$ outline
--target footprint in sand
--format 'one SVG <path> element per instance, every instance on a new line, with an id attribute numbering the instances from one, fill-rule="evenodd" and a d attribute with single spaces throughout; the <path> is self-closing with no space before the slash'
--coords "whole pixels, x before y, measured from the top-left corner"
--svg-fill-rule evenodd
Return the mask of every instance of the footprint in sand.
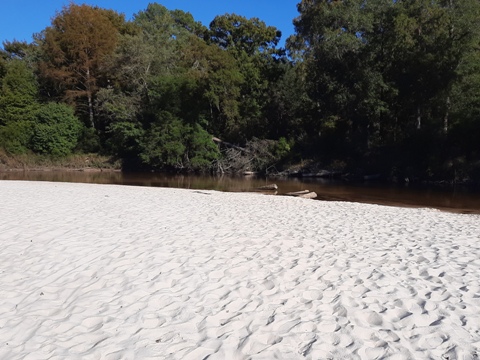
<path id="1" fill-rule="evenodd" d="M 386 352 L 386 349 L 383 347 L 372 347 L 374 348 L 369 347 L 365 349 L 364 348 L 365 358 L 371 360 L 382 359 Z"/>
<path id="2" fill-rule="evenodd" d="M 382 317 L 377 313 L 373 311 L 372 311 L 368 314 L 367 321 L 368 323 L 373 326 L 378 326 L 382 325 L 383 321 Z"/>
<path id="3" fill-rule="evenodd" d="M 319 290 L 306 290 L 308 291 L 304 291 L 302 295 L 303 298 L 310 301 L 315 300 L 321 300 L 323 297 L 323 295 L 321 291 Z"/>
<path id="4" fill-rule="evenodd" d="M 142 316 L 142 327 L 148 329 L 152 329 L 160 327 L 166 322 L 165 318 L 158 316 L 158 314 L 152 313 L 147 313 Z"/>
<path id="5" fill-rule="evenodd" d="M 339 348 L 344 349 L 348 347 L 353 344 L 354 341 L 352 337 L 346 334 L 341 334 L 334 333 L 330 334 L 329 342 L 333 345 Z"/>
<path id="6" fill-rule="evenodd" d="M 87 318 L 82 322 L 82 326 L 86 327 L 89 331 L 95 331 L 99 329 L 103 326 L 103 317 L 89 317 L 91 318 Z"/>
<path id="7" fill-rule="evenodd" d="M 423 336 L 419 339 L 418 345 L 423 349 L 427 349 L 429 350 L 438 348 L 441 344 L 447 340 L 448 340 L 448 336 L 444 334 L 438 333 L 434 333 L 434 334 Z"/>
<path id="8" fill-rule="evenodd" d="M 416 327 L 426 327 L 431 326 L 442 320 L 442 318 L 432 313 L 424 312 L 426 313 L 418 314 L 414 314 L 412 320 Z"/>
<path id="9" fill-rule="evenodd" d="M 332 318 L 327 318 L 323 319 L 323 317 L 321 321 L 317 326 L 317 327 L 320 332 L 327 333 L 332 333 L 339 330 L 340 326 L 339 325 L 334 317 L 330 317 Z"/>
<path id="10" fill-rule="evenodd" d="M 310 321 L 305 321 L 307 322 L 302 322 L 296 326 L 294 331 L 297 331 L 303 333 L 315 333 L 317 330 L 317 323 Z"/>

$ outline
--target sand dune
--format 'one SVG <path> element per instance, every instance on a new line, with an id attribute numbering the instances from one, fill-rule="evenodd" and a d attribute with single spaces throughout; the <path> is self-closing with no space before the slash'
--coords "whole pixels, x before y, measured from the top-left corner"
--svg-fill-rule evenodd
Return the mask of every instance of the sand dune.
<path id="1" fill-rule="evenodd" d="M 37 182 L 0 181 L 0 359 L 373 359 L 478 359 L 480 355 L 480 216 L 453 214 L 427 209 L 411 209 L 351 203 L 327 202 L 243 193 L 221 193 L 213 191 Z"/>

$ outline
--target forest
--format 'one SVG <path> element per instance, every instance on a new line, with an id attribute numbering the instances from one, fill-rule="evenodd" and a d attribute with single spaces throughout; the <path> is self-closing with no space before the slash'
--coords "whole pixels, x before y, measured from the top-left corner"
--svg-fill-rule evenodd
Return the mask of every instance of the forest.
<path id="1" fill-rule="evenodd" d="M 237 14 L 217 15 L 208 26 L 195 20 L 189 12 L 170 10 L 158 3 L 152 3 L 128 20 L 117 11 L 73 2 L 57 11 L 49 26 L 34 35 L 32 43 L 6 39 L 0 52 L 0 150 L 8 156 L 38 156 L 62 158 L 77 154 L 100 154 L 121 162 L 124 171 L 167 171 L 229 173 L 256 171 L 264 173 L 284 173 L 295 166 L 312 171 L 324 169 L 332 173 L 360 177 L 376 174 L 391 181 L 440 181 L 480 184 L 480 2 L 476 0 L 303 0 L 297 4 L 298 13 L 291 15 L 296 32 L 280 47 L 281 31 L 257 18 L 246 18 Z"/>

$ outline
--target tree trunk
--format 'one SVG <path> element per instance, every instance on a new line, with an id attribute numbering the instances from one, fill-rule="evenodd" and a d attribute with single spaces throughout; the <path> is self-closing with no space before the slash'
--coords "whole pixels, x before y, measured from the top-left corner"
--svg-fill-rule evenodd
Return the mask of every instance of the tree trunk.
<path id="1" fill-rule="evenodd" d="M 89 117 L 89 120 L 92 127 L 93 128 L 95 129 L 94 117 L 93 108 L 92 96 L 90 91 L 89 91 L 87 96 L 88 98 Z"/>
<path id="2" fill-rule="evenodd" d="M 91 69 L 87 68 L 86 75 L 87 98 L 88 102 L 89 118 L 90 123 L 93 129 L 94 128 L 95 130 L 94 115 L 93 108 L 92 93 L 90 87 L 90 70 Z"/>
<path id="3" fill-rule="evenodd" d="M 422 119 L 421 113 L 421 109 L 419 105 L 417 108 L 417 126 L 416 124 L 417 130 L 420 130 L 421 128 L 421 117 Z"/>
<path id="4" fill-rule="evenodd" d="M 395 115 L 395 121 L 393 137 L 394 137 L 394 144 L 398 143 L 397 142 L 398 123 L 398 117 L 399 116 Z"/>
<path id="5" fill-rule="evenodd" d="M 443 128 L 444 134 L 446 134 L 448 133 L 449 121 L 449 114 L 451 106 L 450 96 L 447 96 L 446 103 L 446 109 L 443 124 Z"/>

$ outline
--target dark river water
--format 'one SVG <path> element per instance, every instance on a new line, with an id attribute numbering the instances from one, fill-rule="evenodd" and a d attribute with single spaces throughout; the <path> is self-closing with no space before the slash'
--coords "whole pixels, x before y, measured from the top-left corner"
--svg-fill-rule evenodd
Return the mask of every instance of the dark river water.
<path id="1" fill-rule="evenodd" d="M 293 191 L 308 190 L 316 192 L 319 200 L 328 200 L 358 202 L 396 206 L 423 207 L 435 208 L 448 211 L 480 214 L 480 192 L 463 187 L 436 188 L 407 185 L 390 185 L 375 183 L 352 183 L 315 179 L 288 179 L 241 177 L 220 177 L 147 173 L 95 172 L 71 171 L 21 171 L 17 172 L 0 172 L 0 180 L 52 181 L 57 182 L 71 182 L 109 184 L 197 189 L 204 189 L 233 192 L 252 192 L 261 186 L 274 183 L 278 185 L 277 196 Z"/>

